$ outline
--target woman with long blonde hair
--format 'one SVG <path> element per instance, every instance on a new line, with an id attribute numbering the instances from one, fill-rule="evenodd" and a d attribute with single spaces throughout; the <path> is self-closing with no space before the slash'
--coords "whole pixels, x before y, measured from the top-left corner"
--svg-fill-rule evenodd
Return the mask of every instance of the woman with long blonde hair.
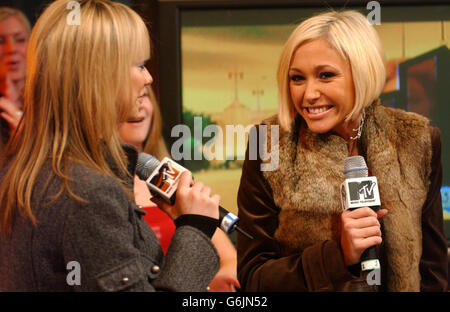
<path id="1" fill-rule="evenodd" d="M 182 175 L 175 205 L 162 207 L 174 219 L 177 228 L 170 247 L 165 257 L 154 234 L 146 224 L 133 200 L 133 177 L 138 153 L 133 147 L 121 145 L 117 129 L 119 124 L 135 114 L 142 99 L 141 91 L 153 81 L 144 65 L 150 50 L 148 32 L 142 19 L 125 5 L 105 0 L 92 0 L 80 1 L 80 24 L 68 23 L 68 0 L 57 0 L 48 6 L 38 20 L 31 34 L 28 53 L 22 129 L 10 141 L 1 156 L 0 165 L 0 290 L 5 291 L 111 291 L 126 290 L 153 291 L 159 289 L 178 291 L 204 291 L 220 265 L 217 254 L 210 240 L 218 219 L 218 195 L 211 196 L 201 182 L 194 183 L 188 173 Z"/>

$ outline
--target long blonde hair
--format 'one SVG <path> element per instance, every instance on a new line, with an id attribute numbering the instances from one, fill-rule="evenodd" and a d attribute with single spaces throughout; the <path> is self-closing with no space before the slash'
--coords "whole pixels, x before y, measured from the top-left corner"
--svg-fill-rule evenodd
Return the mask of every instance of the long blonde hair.
<path id="1" fill-rule="evenodd" d="M 63 180 L 60 193 L 65 189 L 71 196 L 79 200 L 83 200 L 70 190 L 70 163 L 75 162 L 80 163 L 122 182 L 111 170 L 106 161 L 105 149 L 110 155 L 122 178 L 127 175 L 125 155 L 121 147 L 117 128 L 120 122 L 126 120 L 131 108 L 131 89 L 130 72 L 131 66 L 149 58 L 150 48 L 148 32 L 144 22 L 134 11 L 120 3 L 104 0 L 92 0 L 80 1 L 80 25 L 72 25 L 67 22 L 67 16 L 71 11 L 66 8 L 70 0 L 57 0 L 48 6 L 39 18 L 31 34 L 27 57 L 27 73 L 24 97 L 24 112 L 20 131 L 9 142 L 0 161 L 0 169 L 8 159 L 8 165 L 0 186 L 0 233 L 5 234 L 11 233 L 14 216 L 18 213 L 22 216 L 30 218 L 33 223 L 37 221 L 32 212 L 31 195 L 38 175 L 46 160 L 50 160 L 53 172 Z"/>

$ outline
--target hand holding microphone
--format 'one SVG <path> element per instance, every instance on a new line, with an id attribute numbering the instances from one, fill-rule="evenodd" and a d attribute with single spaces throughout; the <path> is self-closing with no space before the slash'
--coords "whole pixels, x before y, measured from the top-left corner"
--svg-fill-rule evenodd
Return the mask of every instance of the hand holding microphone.
<path id="1" fill-rule="evenodd" d="M 196 214 L 205 216 L 216 219 L 219 219 L 218 207 L 220 199 L 218 194 L 211 196 L 211 190 L 208 186 L 204 186 L 202 182 L 194 182 L 192 179 L 192 175 L 190 171 L 183 171 L 181 174 L 177 189 L 177 199 L 173 205 L 170 205 L 157 197 L 151 199 L 174 220 L 184 214 Z"/>
<path id="2" fill-rule="evenodd" d="M 382 240 L 379 219 L 388 213 L 386 209 L 382 209 L 376 212 L 368 207 L 364 207 L 352 211 L 348 210 L 344 211 L 341 216 L 342 229 L 341 232 L 341 246 L 343 253 L 345 262 L 347 266 L 351 266 L 360 262 L 363 252 L 370 247 L 381 244 Z"/>
<path id="3" fill-rule="evenodd" d="M 361 261 L 361 271 L 368 271 L 380 269 L 380 264 L 377 256 L 376 245 L 380 245 L 382 241 L 381 227 L 378 219 L 387 214 L 387 209 L 379 209 L 381 205 L 377 179 L 374 176 L 368 177 L 368 169 L 363 156 L 353 156 L 345 158 L 344 165 L 344 169 L 345 181 L 341 184 L 342 206 L 344 210 L 341 216 L 341 245 L 346 265 L 351 266 Z"/>
<path id="4" fill-rule="evenodd" d="M 144 153 L 139 153 L 137 162 L 136 173 L 141 180 L 145 180 L 150 191 L 154 197 L 153 200 L 174 219 L 183 214 L 196 214 L 216 218 L 218 213 L 219 226 L 224 232 L 229 233 L 236 230 L 252 240 L 254 238 L 238 226 L 239 218 L 234 214 L 229 212 L 219 205 L 219 195 L 210 196 L 211 189 L 200 182 L 193 182 L 191 173 L 185 168 L 168 158 L 163 158 L 161 162 L 151 155 Z M 182 192 L 175 201 L 176 193 Z M 183 178 L 182 182 L 180 178 Z"/>

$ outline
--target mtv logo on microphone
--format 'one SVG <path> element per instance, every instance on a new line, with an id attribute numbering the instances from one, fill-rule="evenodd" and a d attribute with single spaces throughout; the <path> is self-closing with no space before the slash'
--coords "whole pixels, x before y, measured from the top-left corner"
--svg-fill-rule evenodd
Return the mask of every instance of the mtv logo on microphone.
<path id="1" fill-rule="evenodd" d="M 181 174 L 182 172 L 188 170 L 186 169 L 170 159 L 165 157 L 156 169 L 152 174 L 146 181 L 147 185 L 149 188 L 153 196 L 156 196 L 162 199 L 168 203 L 173 204 L 175 200 L 175 194 Z"/>
<path id="2" fill-rule="evenodd" d="M 348 184 L 349 194 L 351 202 L 359 201 L 364 200 L 373 200 L 374 198 L 374 191 L 376 184 L 377 183 L 369 180 L 363 180 L 365 181 L 357 182 L 349 182 Z"/>
<path id="3" fill-rule="evenodd" d="M 348 209 L 364 207 L 365 206 L 381 206 L 377 180 L 375 176 L 367 177 L 346 179 L 341 185 L 342 201 L 342 205 L 344 210 Z"/>

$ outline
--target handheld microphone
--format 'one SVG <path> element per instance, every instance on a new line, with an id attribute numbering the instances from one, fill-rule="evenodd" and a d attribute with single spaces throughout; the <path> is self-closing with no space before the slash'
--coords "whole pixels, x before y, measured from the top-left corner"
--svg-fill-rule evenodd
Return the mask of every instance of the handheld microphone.
<path id="1" fill-rule="evenodd" d="M 381 204 L 380 199 L 378 185 L 376 177 L 372 176 L 368 177 L 368 169 L 364 159 L 362 156 L 353 156 L 351 157 L 347 157 L 344 162 L 344 169 L 345 181 L 341 184 L 342 206 L 344 210 L 351 209 L 351 210 L 367 206 L 372 208 L 375 212 L 379 209 Z M 377 257 L 376 246 L 371 246 L 362 253 L 361 260 L 361 271 L 369 271 L 377 269 L 380 269 L 380 263 Z"/>
<path id="2" fill-rule="evenodd" d="M 182 172 L 188 170 L 172 160 L 168 157 L 164 157 L 161 162 L 153 156 L 146 153 L 139 153 L 137 164 L 136 173 L 141 180 L 145 180 L 148 187 L 152 195 L 160 198 L 170 205 L 174 205 L 176 191 L 180 177 Z M 239 218 L 219 205 L 219 221 L 221 229 L 228 234 L 236 230 L 251 239 L 254 238 L 238 226 Z"/>

